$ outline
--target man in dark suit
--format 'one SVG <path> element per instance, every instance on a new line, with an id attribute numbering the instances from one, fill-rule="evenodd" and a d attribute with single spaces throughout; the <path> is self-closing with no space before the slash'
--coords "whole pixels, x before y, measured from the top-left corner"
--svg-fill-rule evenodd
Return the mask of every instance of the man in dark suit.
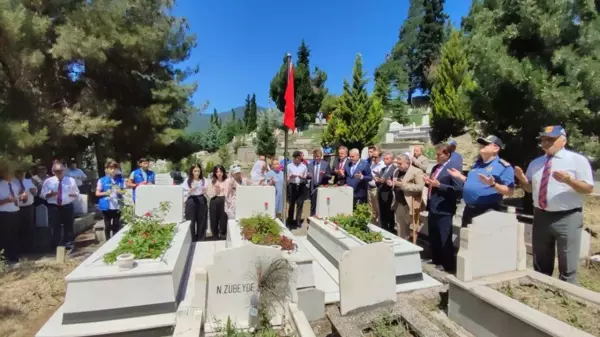
<path id="1" fill-rule="evenodd" d="M 341 146 L 338 150 L 338 157 L 334 161 L 333 165 L 334 177 L 334 184 L 339 186 L 343 186 L 346 182 L 345 167 L 349 161 L 348 156 L 348 150 L 346 146 Z"/>
<path id="2" fill-rule="evenodd" d="M 358 204 L 362 204 L 367 202 L 368 188 L 368 182 L 373 179 L 369 165 L 364 161 L 360 159 L 360 152 L 357 148 L 350 151 L 350 160 L 346 164 L 344 171 L 344 174 L 346 178 L 346 184 L 353 188 L 353 195 L 354 199 L 353 208 Z"/>
<path id="3" fill-rule="evenodd" d="M 448 171 L 450 169 L 461 169 L 458 162 L 450 159 L 451 153 L 451 147 L 447 144 L 439 144 L 435 147 L 437 163 L 433 168 L 430 175 L 425 175 L 424 179 L 428 189 L 428 200 L 427 204 L 428 216 L 428 227 L 432 256 L 432 262 L 438 270 L 444 270 L 452 273 L 455 269 L 454 248 L 452 240 L 452 221 L 457 209 L 457 200 L 460 198 L 462 190 L 462 182 L 458 179 L 453 177 Z"/>
<path id="4" fill-rule="evenodd" d="M 380 216 L 379 219 L 380 224 L 383 229 L 392 233 L 395 233 L 395 226 L 394 211 L 392 208 L 394 197 L 394 189 L 393 185 L 387 183 L 393 179 L 397 167 L 392 164 L 394 159 L 392 153 L 385 153 L 383 157 L 384 166 L 379 173 L 377 177 L 373 176 L 378 186 L 377 192 Z"/>
<path id="5" fill-rule="evenodd" d="M 323 155 L 321 149 L 317 149 L 313 151 L 313 160 L 310 161 L 308 165 L 308 173 L 307 177 L 310 179 L 309 188 L 310 197 L 311 201 L 310 212 L 310 216 L 314 216 L 316 212 L 317 196 L 317 188 L 323 185 L 328 185 L 332 175 L 331 173 L 331 169 L 326 161 L 322 159 Z"/>

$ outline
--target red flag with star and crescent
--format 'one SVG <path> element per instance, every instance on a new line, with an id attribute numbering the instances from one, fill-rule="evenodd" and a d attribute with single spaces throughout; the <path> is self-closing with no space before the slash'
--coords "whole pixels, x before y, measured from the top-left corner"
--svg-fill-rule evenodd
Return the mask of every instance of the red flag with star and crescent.
<path id="1" fill-rule="evenodd" d="M 284 124 L 287 128 L 293 132 L 295 128 L 295 113 L 294 90 L 294 77 L 293 64 L 290 57 L 289 62 L 288 69 L 287 84 L 284 99 L 285 99 Z"/>

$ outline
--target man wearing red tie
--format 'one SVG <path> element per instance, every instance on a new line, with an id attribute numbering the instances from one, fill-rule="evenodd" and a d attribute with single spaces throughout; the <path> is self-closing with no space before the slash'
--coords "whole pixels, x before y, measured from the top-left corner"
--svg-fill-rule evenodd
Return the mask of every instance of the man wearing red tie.
<path id="1" fill-rule="evenodd" d="M 583 224 L 583 216 L 582 211 L 585 195 L 592 193 L 594 186 L 593 176 L 591 166 L 587 158 L 577 153 L 564 149 L 567 142 L 567 134 L 562 126 L 547 126 L 540 135 L 541 147 L 546 154 L 535 159 L 529 165 L 525 174 L 520 167 L 515 167 L 515 176 L 521 183 L 524 190 L 533 194 L 534 216 L 532 239 L 532 246 L 534 269 L 539 272 L 551 276 L 554 270 L 555 250 L 558 249 L 559 279 L 571 283 L 576 283 L 577 270 L 579 265 L 579 257 Z"/>
<path id="2" fill-rule="evenodd" d="M 63 246 L 72 251 L 74 240 L 74 210 L 73 203 L 79 192 L 76 182 L 73 178 L 65 176 L 64 167 L 61 163 L 54 163 L 52 170 L 54 176 L 47 179 L 42 186 L 41 196 L 45 198 L 48 204 L 48 213 L 52 231 L 52 247 Z M 63 234 L 61 239 L 61 230 L 62 228 Z"/>
<path id="3" fill-rule="evenodd" d="M 346 146 L 341 146 L 338 150 L 338 158 L 334 161 L 333 165 L 334 177 L 334 184 L 340 186 L 344 185 L 346 182 L 345 167 L 348 163 L 348 150 Z"/>

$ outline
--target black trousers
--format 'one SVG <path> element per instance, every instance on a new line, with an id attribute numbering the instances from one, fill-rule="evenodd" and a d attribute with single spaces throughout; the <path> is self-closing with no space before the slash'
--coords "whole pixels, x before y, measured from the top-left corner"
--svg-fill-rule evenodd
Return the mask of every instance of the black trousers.
<path id="1" fill-rule="evenodd" d="M 395 215 L 392 209 L 393 196 L 392 191 L 378 191 L 377 195 L 379 206 L 380 220 L 381 226 L 383 229 L 392 233 L 396 233 L 395 219 Z"/>
<path id="2" fill-rule="evenodd" d="M 461 225 L 462 227 L 466 227 L 471 223 L 474 218 L 483 214 L 491 210 L 500 210 L 500 204 L 490 204 L 486 205 L 466 205 L 463 211 Z"/>
<path id="3" fill-rule="evenodd" d="M 292 222 L 293 220 L 297 227 L 301 227 L 302 223 L 302 214 L 304 202 L 306 197 L 306 193 L 307 187 L 305 183 L 297 184 L 291 183 L 288 185 L 289 197 L 289 203 L 287 221 Z M 295 212 L 295 218 L 293 217 Z"/>
<path id="4" fill-rule="evenodd" d="M 311 202 L 310 209 L 310 216 L 315 216 L 316 212 L 317 201 L 317 197 L 318 189 L 317 191 L 318 186 L 315 186 L 310 192 L 310 198 Z"/>
<path id="5" fill-rule="evenodd" d="M 105 228 L 104 227 L 105 236 L 106 240 L 107 240 L 116 234 L 120 230 L 121 226 L 121 221 L 120 223 L 121 215 L 121 211 L 117 209 L 113 209 L 109 210 L 102 211 Z"/>
<path id="6" fill-rule="evenodd" d="M 454 248 L 452 240 L 452 223 L 453 215 L 442 215 L 429 212 L 428 219 L 428 227 L 430 243 L 430 247 L 432 256 L 432 262 L 436 265 L 441 265 L 446 271 L 451 272 L 455 270 Z"/>
<path id="7" fill-rule="evenodd" d="M 214 238 L 225 237 L 227 234 L 227 225 L 228 217 L 225 211 L 225 196 L 216 196 L 211 199 L 210 206 L 210 221 L 211 231 Z"/>
<path id="8" fill-rule="evenodd" d="M 360 204 L 366 204 L 367 202 L 367 196 L 356 197 L 356 195 L 353 200 L 353 209 L 356 209 L 356 206 Z"/>
<path id="9" fill-rule="evenodd" d="M 34 218 L 35 214 L 35 207 L 33 204 L 28 206 L 21 206 L 19 212 L 19 235 L 18 233 L 19 240 L 20 252 L 23 253 L 27 252 L 31 252 L 33 247 L 33 235 L 35 228 Z"/>
<path id="10" fill-rule="evenodd" d="M 74 207 L 72 203 L 60 206 L 53 204 L 48 204 L 48 213 L 50 221 L 52 233 L 52 248 L 54 249 L 58 246 L 63 246 L 72 248 L 74 243 Z"/>
<path id="11" fill-rule="evenodd" d="M 20 219 L 18 210 L 15 212 L 0 212 L 0 250 L 4 250 L 3 255 L 8 262 L 18 262 L 20 253 L 19 250 L 19 221 Z"/>
<path id="12" fill-rule="evenodd" d="M 206 198 L 203 194 L 199 196 L 191 196 L 186 200 L 185 207 L 185 216 L 186 220 L 190 221 L 191 236 L 193 241 L 204 240 L 206 239 L 207 226 L 208 218 L 207 220 L 208 212 L 208 203 Z"/>

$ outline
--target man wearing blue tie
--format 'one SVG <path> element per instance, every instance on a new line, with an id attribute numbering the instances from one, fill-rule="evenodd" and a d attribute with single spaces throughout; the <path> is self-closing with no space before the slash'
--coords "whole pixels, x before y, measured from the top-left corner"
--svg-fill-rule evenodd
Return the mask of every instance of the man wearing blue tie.
<path id="1" fill-rule="evenodd" d="M 362 204 L 367 202 L 368 190 L 368 182 L 373 179 L 369 165 L 364 161 L 360 159 L 360 151 L 355 148 L 350 151 L 350 161 L 346 163 L 344 170 L 346 178 L 346 184 L 353 188 L 353 208 L 358 204 Z"/>

